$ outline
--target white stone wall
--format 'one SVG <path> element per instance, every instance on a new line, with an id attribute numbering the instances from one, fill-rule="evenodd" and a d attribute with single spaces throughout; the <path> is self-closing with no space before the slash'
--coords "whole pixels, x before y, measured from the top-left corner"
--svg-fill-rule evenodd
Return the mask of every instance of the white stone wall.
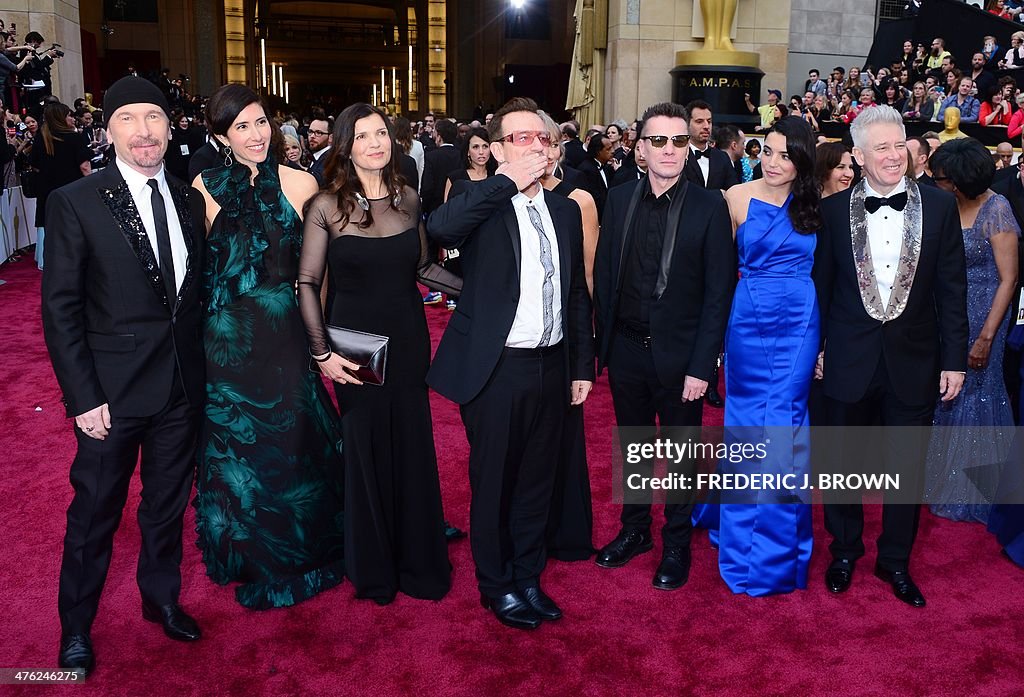
<path id="1" fill-rule="evenodd" d="M 842 66 L 848 71 L 851 66 L 862 66 L 871 47 L 875 30 L 876 0 L 792 0 L 789 30 L 789 53 L 785 85 L 762 83 L 765 88 L 772 87 L 781 88 L 786 96 L 802 92 L 809 68 L 818 68 L 826 81 L 830 72 L 835 66 Z"/>

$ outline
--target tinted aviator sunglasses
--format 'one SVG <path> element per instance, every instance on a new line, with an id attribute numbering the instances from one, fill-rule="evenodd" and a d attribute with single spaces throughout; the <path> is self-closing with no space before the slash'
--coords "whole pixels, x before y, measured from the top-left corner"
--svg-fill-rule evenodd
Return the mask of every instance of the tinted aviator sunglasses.
<path id="1" fill-rule="evenodd" d="M 514 131 L 497 139 L 493 142 L 506 142 L 518 146 L 528 146 L 532 144 L 536 138 L 543 146 L 548 147 L 552 144 L 551 135 L 545 131 Z"/>
<path id="2" fill-rule="evenodd" d="M 654 135 L 650 136 L 644 136 L 640 139 L 648 141 L 654 148 L 663 148 L 670 139 L 674 147 L 679 148 L 683 148 L 687 146 L 690 140 L 690 135 L 675 135 L 671 136 L 659 135 Z"/>

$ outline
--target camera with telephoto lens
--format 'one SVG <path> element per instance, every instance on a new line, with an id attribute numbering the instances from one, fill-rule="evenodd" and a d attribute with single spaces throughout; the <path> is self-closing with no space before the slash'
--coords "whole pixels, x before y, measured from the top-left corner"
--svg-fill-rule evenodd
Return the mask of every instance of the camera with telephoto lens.
<path id="1" fill-rule="evenodd" d="M 65 56 L 65 52 L 61 50 L 62 46 L 61 44 L 53 43 L 47 51 L 52 50 L 56 53 L 56 57 L 61 58 Z"/>

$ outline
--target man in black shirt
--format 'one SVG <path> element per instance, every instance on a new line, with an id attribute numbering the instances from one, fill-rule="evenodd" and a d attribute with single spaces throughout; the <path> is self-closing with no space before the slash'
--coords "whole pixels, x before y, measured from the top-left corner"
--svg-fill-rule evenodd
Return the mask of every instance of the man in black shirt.
<path id="1" fill-rule="evenodd" d="M 725 332 L 735 276 L 735 257 L 728 209 L 720 193 L 688 182 L 682 174 L 689 154 L 688 113 L 683 106 L 664 102 L 647 109 L 638 127 L 637 155 L 647 162 L 647 176 L 630 185 L 617 186 L 609 192 L 594 264 L 594 295 L 599 371 L 607 366 L 618 428 L 640 429 L 643 433 L 620 431 L 624 451 L 636 439 L 654 437 L 658 421 L 660 436 L 681 444 L 688 437 L 699 438 L 703 401 Z M 662 536 L 664 544 L 662 559 L 652 582 L 657 589 L 671 590 L 685 584 L 689 574 L 692 500 L 684 491 L 668 492 Z M 636 555 L 652 549 L 650 491 L 637 492 L 626 479 L 621 533 L 598 553 L 596 564 L 608 568 L 622 566 Z M 673 471 L 690 466 L 690 461 L 674 462 Z"/>
<path id="2" fill-rule="evenodd" d="M 990 71 L 986 69 L 986 58 L 982 52 L 975 52 L 972 57 L 970 77 L 974 80 L 974 84 L 977 89 L 977 97 L 979 101 L 984 101 L 990 97 L 999 87 L 996 76 Z"/>

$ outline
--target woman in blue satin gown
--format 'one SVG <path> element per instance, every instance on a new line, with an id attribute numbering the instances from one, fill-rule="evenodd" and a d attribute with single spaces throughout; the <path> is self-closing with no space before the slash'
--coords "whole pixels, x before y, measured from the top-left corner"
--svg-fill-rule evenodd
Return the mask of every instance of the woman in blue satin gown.
<path id="1" fill-rule="evenodd" d="M 807 401 L 819 348 L 819 313 L 811 274 L 820 219 L 818 190 L 814 175 L 815 148 L 811 128 L 800 118 L 788 117 L 777 122 L 766 136 L 761 162 L 764 178 L 736 186 L 726 192 L 738 245 L 740 276 L 732 307 L 725 345 L 726 403 L 724 421 L 727 443 L 764 444 L 765 457 L 739 461 L 723 460 L 719 470 L 724 473 L 794 474 L 798 487 L 810 469 Z M 719 534 L 719 571 L 731 591 L 758 597 L 806 588 L 812 545 L 812 522 L 807 493 L 798 489 L 723 490 Z"/>

